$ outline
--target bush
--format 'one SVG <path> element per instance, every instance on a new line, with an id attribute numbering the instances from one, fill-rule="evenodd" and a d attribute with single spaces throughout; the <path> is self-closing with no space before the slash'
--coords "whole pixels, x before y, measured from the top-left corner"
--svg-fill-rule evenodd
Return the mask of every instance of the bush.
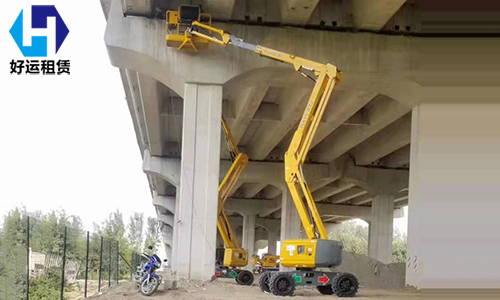
<path id="1" fill-rule="evenodd" d="M 330 239 L 341 241 L 343 243 L 345 251 L 357 254 L 368 255 L 368 227 L 358 224 L 355 220 L 343 222 L 339 230 L 329 236 Z M 393 236 L 393 262 L 397 263 L 406 262 L 407 244 L 407 238 L 405 234 L 401 234 L 397 228 L 395 228 Z"/>
<path id="2" fill-rule="evenodd" d="M 60 295 L 61 281 L 61 276 L 52 271 L 48 271 L 42 278 L 33 278 L 30 282 L 30 299 L 39 300 L 50 300 L 59 299 Z"/>
<path id="3" fill-rule="evenodd" d="M 355 220 L 351 220 L 343 223 L 339 230 L 330 236 L 330 239 L 341 241 L 343 243 L 345 251 L 357 254 L 368 255 L 368 227 L 357 224 Z"/>
<path id="4" fill-rule="evenodd" d="M 393 240 L 393 261 L 396 263 L 402 263 L 406 262 L 407 248 L 407 238 L 405 234 L 401 234 L 398 230 L 395 230 Z"/>

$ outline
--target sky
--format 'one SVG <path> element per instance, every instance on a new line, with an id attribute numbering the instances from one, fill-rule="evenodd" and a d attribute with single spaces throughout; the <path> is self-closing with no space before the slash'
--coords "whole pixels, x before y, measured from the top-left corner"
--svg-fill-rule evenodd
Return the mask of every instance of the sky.
<path id="1" fill-rule="evenodd" d="M 4 15 L 0 20 L 0 72 L 2 87 L 0 111 L 0 216 L 4 216 L 12 208 L 23 206 L 29 211 L 40 210 L 47 212 L 53 210 L 64 209 L 66 213 L 80 216 L 87 230 L 93 230 L 93 222 L 100 223 L 113 211 L 118 209 L 124 213 L 125 222 L 132 212 L 142 212 L 147 216 L 155 216 L 147 179 L 142 170 L 142 161 L 118 69 L 111 66 L 103 39 L 106 26 L 105 18 L 98 0 L 85 1 L 85 5 L 75 5 L 74 1 L 52 0 L 49 4 L 54 4 L 71 32 L 56 55 L 49 55 L 48 59 L 69 59 L 71 63 L 71 76 L 10 75 L 10 60 L 25 59 L 8 32 L 22 9 L 34 5 L 48 3 L 40 0 L 22 1 L 6 1 L 2 6 Z M 404 218 L 394 220 L 395 227 L 406 234 L 407 220 L 407 209 Z"/>
<path id="2" fill-rule="evenodd" d="M 92 222 L 102 222 L 112 211 L 118 209 L 124 213 L 125 222 L 133 211 L 142 212 L 147 216 L 155 216 L 146 175 L 142 171 L 142 161 L 118 69 L 110 64 L 103 38 L 106 26 L 105 18 L 98 0 L 87 1 L 78 5 L 73 1 L 21 1 L 8 1 L 2 5 L 3 16 L 0 20 L 0 71 L 2 91 L 0 113 L 0 216 L 4 215 L 12 208 L 23 205 L 30 211 L 35 210 L 47 211 L 61 209 L 81 217 L 87 230 L 93 230 Z M 10 75 L 10 60 L 25 59 L 8 32 L 22 9 L 32 4 L 54 4 L 70 31 L 66 39 L 56 55 L 49 55 L 48 59 L 69 59 L 71 63 L 71 76 Z"/>

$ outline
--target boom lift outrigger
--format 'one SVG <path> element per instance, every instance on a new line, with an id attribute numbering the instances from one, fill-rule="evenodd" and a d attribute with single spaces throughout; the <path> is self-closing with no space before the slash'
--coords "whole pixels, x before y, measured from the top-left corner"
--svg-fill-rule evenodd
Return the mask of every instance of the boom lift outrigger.
<path id="1" fill-rule="evenodd" d="M 263 291 L 282 296 L 292 295 L 296 285 L 309 286 L 315 286 L 323 294 L 335 294 L 340 297 L 352 297 L 358 292 L 358 280 L 354 275 L 347 273 L 326 272 L 314 270 L 318 267 L 331 268 L 341 265 L 343 244 L 329 239 L 309 188 L 303 175 L 302 168 L 321 119 L 334 88 L 342 79 L 342 74 L 333 64 L 323 64 L 265 47 L 248 43 L 220 29 L 212 27 L 210 18 L 203 18 L 199 7 L 193 6 L 181 6 L 179 11 L 167 11 L 167 32 L 166 42 L 168 47 L 176 47 L 180 50 L 195 50 L 207 47 L 207 42 L 212 42 L 224 46 L 232 45 L 241 48 L 252 51 L 262 56 L 292 65 L 296 71 L 313 82 L 314 86 L 301 120 L 285 156 L 285 180 L 289 189 L 308 239 L 304 240 L 286 240 L 282 242 L 281 260 L 280 264 L 285 267 L 296 268 L 292 271 L 274 271 L 264 273 L 258 282 Z M 185 28 L 181 35 L 181 28 Z"/>

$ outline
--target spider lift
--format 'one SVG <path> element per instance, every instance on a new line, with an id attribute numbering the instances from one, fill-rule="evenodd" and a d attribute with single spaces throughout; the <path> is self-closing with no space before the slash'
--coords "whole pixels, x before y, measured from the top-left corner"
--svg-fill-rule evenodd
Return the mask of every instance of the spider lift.
<path id="1" fill-rule="evenodd" d="M 200 8 L 196 6 L 181 6 L 178 11 L 167 11 L 167 31 L 166 42 L 168 47 L 176 47 L 180 50 L 195 50 L 207 48 L 211 42 L 223 46 L 230 45 L 252 51 L 261 56 L 292 65 L 295 70 L 314 83 L 312 93 L 285 156 L 285 179 L 308 239 L 286 240 L 282 242 L 280 265 L 284 267 L 295 268 L 290 271 L 270 271 L 263 274 L 259 281 L 259 285 L 264 292 L 269 292 L 275 295 L 286 296 L 292 295 L 296 286 L 316 286 L 320 293 L 330 295 L 334 294 L 340 297 L 352 297 L 357 293 L 359 285 L 356 277 L 350 273 L 324 272 L 315 268 L 333 268 L 342 264 L 342 255 L 343 245 L 340 241 L 329 240 L 324 226 L 307 183 L 306 182 L 302 170 L 308 152 L 331 95 L 336 85 L 342 81 L 342 73 L 332 64 L 324 64 L 258 45 L 253 45 L 222 30 L 211 26 L 211 18 L 203 15 Z"/>
<path id="2" fill-rule="evenodd" d="M 235 233 L 233 231 L 224 209 L 224 205 L 230 194 L 248 163 L 248 158 L 246 154 L 240 153 L 229 128 L 223 117 L 221 122 L 230 156 L 232 161 L 232 165 L 219 186 L 218 195 L 218 211 L 217 226 L 220 234 L 224 242 L 225 249 L 217 249 L 216 258 L 216 276 L 223 278 L 234 278 L 239 285 L 251 285 L 254 280 L 254 276 L 252 272 L 239 268 L 246 266 L 248 261 L 248 255 L 247 251 L 241 248 Z"/>

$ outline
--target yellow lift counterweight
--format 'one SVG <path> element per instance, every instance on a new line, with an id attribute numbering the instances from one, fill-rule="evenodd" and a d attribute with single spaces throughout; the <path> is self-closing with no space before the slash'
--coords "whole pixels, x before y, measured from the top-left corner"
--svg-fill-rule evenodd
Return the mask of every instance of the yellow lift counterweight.
<path id="1" fill-rule="evenodd" d="M 320 293 L 330 295 L 334 294 L 340 297 L 352 297 L 357 293 L 359 286 L 357 278 L 353 275 L 348 273 L 326 272 L 316 270 L 317 267 L 328 268 L 339 266 L 342 262 L 342 254 L 343 246 L 341 242 L 329 240 L 324 226 L 309 188 L 303 175 L 302 169 L 316 132 L 325 110 L 326 106 L 335 87 L 342 79 L 342 73 L 332 64 L 323 64 L 265 47 L 248 43 L 220 29 L 212 27 L 210 18 L 203 18 L 199 7 L 191 6 L 181 6 L 178 12 L 167 12 L 167 46 L 174 46 L 181 50 L 196 50 L 208 47 L 210 42 L 225 46 L 230 45 L 252 51 L 261 56 L 292 65 L 295 70 L 314 83 L 313 89 L 298 127 L 295 132 L 285 156 L 285 180 L 289 189 L 308 239 L 304 240 L 286 240 L 282 242 L 280 265 L 296 269 L 292 271 L 270 271 L 263 274 L 258 282 L 263 292 L 270 292 L 275 295 L 285 296 L 292 295 L 296 286 L 316 286 Z M 178 28 L 186 28 L 181 33 Z M 178 17 L 169 18 L 172 14 Z"/>

